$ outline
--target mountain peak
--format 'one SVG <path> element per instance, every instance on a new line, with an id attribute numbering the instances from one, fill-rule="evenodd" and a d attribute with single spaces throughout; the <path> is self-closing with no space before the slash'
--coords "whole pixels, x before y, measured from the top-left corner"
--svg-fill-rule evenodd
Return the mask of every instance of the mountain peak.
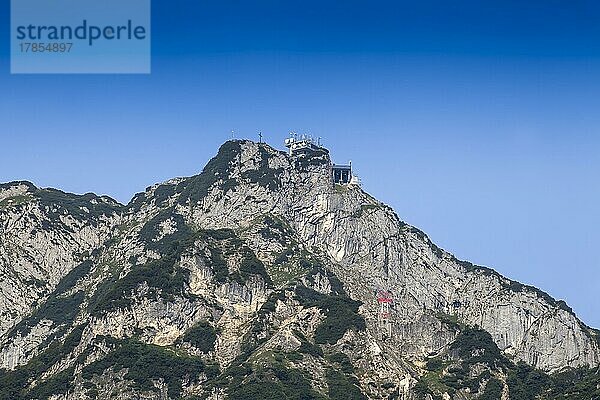
<path id="1" fill-rule="evenodd" d="M 11 204 L 17 203 L 29 194 L 34 192 L 38 189 L 30 182 L 24 181 L 15 181 L 7 183 L 0 184 L 0 203 L 6 206 Z"/>
<path id="2" fill-rule="evenodd" d="M 18 182 L 0 186 L 0 192 L 35 199 L 20 206 L 0 207 L 0 222 L 7 228 L 0 232 L 0 316 L 0 398 L 149 398 L 294 398 L 294 392 L 313 399 L 332 398 L 493 398 L 499 392 L 508 392 L 512 398 L 535 398 L 545 393 L 572 393 L 562 384 L 570 378 L 589 399 L 597 395 L 598 378 L 590 368 L 600 365 L 598 333 L 582 324 L 565 304 L 536 289 L 512 281 L 490 269 L 459 261 L 433 244 L 423 232 L 402 222 L 392 210 L 352 183 L 350 166 L 341 166 L 338 175 L 327 150 L 313 143 L 291 143 L 289 153 L 245 139 L 225 142 L 200 174 L 151 186 L 124 207 L 93 195 L 75 196 Z M 543 381 L 538 387 L 526 387 L 532 376 Z"/>

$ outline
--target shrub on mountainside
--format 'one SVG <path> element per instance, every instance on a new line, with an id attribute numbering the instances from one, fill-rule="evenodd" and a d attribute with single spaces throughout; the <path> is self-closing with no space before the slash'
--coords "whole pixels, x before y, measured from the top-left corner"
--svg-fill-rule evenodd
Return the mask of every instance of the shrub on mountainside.
<path id="1" fill-rule="evenodd" d="M 183 340 L 189 343 L 200 350 L 205 353 L 214 350 L 214 346 L 217 336 L 215 329 L 206 321 L 200 321 L 189 329 L 186 332 L 183 337 Z"/>

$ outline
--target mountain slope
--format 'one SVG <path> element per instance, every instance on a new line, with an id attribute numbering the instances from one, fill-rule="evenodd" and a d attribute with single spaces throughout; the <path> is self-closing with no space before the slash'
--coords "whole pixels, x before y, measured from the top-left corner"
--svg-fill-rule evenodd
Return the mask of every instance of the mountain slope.
<path id="1" fill-rule="evenodd" d="M 0 217 L 3 278 L 0 282 L 0 312 L 2 316 L 0 398 L 131 398 L 142 394 L 143 398 L 406 398 L 562 398 L 567 392 L 571 398 L 589 399 L 599 395 L 597 371 L 600 360 L 598 333 L 580 322 L 566 304 L 534 288 L 506 279 L 492 270 L 460 261 L 434 245 L 424 233 L 402 222 L 391 209 L 355 186 L 332 185 L 327 151 L 291 157 L 268 146 L 246 141 L 227 141 L 199 175 L 158 184 L 135 196 L 126 207 L 105 197 L 70 195 L 20 182 L 0 186 Z M 379 321 L 375 291 L 383 289 L 393 292 L 390 330 Z M 528 379 L 540 381 L 537 386 L 528 385 Z"/>
<path id="2" fill-rule="evenodd" d="M 0 185 L 0 274 L 3 278 L 0 282 L 0 334 L 4 334 L 15 322 L 31 311 L 31 307 L 46 296 L 51 290 L 72 268 L 100 246 L 109 236 L 118 216 L 120 205 L 109 197 L 99 197 L 92 194 L 77 196 L 50 189 L 39 189 L 27 181 Z"/>

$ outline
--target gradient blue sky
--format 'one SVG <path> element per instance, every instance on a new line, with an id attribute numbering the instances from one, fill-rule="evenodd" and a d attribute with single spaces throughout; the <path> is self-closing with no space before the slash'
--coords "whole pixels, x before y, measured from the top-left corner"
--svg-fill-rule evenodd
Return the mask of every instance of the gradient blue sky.
<path id="1" fill-rule="evenodd" d="M 462 258 L 494 268 L 509 277 L 542 288 L 555 297 L 565 299 L 587 323 L 600 328 L 600 256 L 598 251 L 600 215 L 600 3 L 593 1 L 424 1 L 414 2 L 318 1 L 266 1 L 244 2 L 153 1 L 153 74 L 145 76 L 9 75 L 9 1 L 3 0 L 0 12 L 0 181 L 23 179 L 69 191 L 108 194 L 124 202 L 150 184 L 173 177 L 196 174 L 234 129 L 238 136 L 255 139 L 259 130 L 278 148 L 290 129 L 322 136 L 338 163 L 352 159 L 366 190 L 396 209 L 401 218 L 427 232 L 436 243 Z"/>

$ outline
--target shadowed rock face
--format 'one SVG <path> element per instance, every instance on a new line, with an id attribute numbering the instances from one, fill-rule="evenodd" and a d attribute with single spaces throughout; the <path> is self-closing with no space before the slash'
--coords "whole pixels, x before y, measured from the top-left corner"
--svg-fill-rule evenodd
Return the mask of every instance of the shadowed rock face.
<path id="1" fill-rule="evenodd" d="M 131 398 L 137 396 L 148 398 L 296 398 L 294 393 L 304 393 L 306 398 L 499 398 L 527 398 L 542 393 L 564 394 L 577 389 L 577 396 L 594 396 L 596 374 L 590 370 L 600 363 L 598 333 L 581 323 L 565 304 L 534 288 L 506 279 L 492 270 L 461 261 L 432 244 L 424 233 L 402 222 L 393 210 L 355 186 L 332 185 L 328 152 L 316 152 L 293 157 L 268 146 L 247 141 L 227 141 L 198 176 L 174 179 L 151 187 L 124 206 L 107 197 L 71 195 L 21 182 L 0 185 L 0 363 L 0 398 Z M 391 337 L 378 320 L 377 289 L 391 290 L 394 298 L 390 318 Z M 543 383 L 533 389 L 525 380 L 532 376 Z M 575 389 L 563 382 L 567 380 L 580 384 Z"/>

